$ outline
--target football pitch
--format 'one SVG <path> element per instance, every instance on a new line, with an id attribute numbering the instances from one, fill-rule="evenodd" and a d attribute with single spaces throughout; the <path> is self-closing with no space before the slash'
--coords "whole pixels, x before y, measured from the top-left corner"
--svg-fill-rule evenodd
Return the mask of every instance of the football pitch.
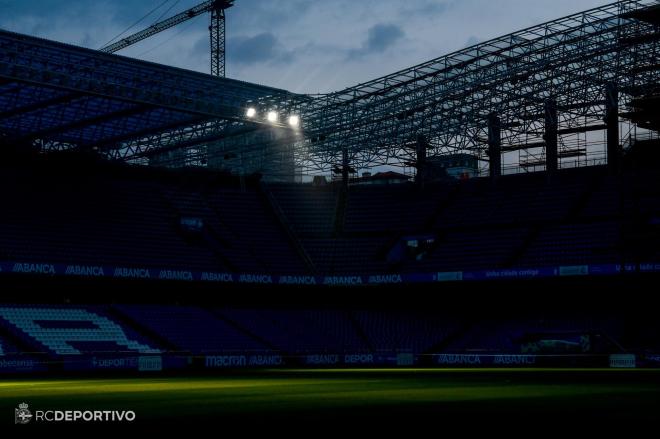
<path id="1" fill-rule="evenodd" d="M 37 410 L 132 410 L 137 415 L 133 424 L 164 424 L 196 425 L 200 423 L 254 430 L 284 426 L 299 428 L 331 428 L 358 423 L 365 429 L 370 425 L 382 429 L 388 425 L 437 425 L 469 428 L 480 423 L 520 425 L 572 422 L 624 423 L 660 420 L 660 370 L 655 370 L 481 369 L 353 370 L 271 370 L 198 377 L 170 377 L 158 376 L 141 378 L 29 379 L 12 378 L 0 380 L 0 424 L 14 424 L 14 412 L 20 403 L 27 403 L 33 413 Z"/>

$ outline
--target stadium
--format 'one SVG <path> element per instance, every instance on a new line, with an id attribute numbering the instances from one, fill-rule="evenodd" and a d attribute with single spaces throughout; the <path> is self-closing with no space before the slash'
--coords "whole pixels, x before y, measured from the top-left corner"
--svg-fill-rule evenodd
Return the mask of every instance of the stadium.
<path id="1" fill-rule="evenodd" d="M 57 424 L 214 424 L 241 428 L 308 427 L 325 430 L 354 421 L 370 431 L 401 425 L 448 427 L 481 421 L 490 426 L 565 423 L 635 425 L 656 420 L 660 385 L 660 328 L 655 301 L 660 271 L 660 3 L 649 0 L 623 0 L 524 29 L 337 92 L 308 95 L 225 77 L 225 11 L 241 2 L 209 0 L 97 51 L 0 29 L 0 177 L 3 189 L 0 223 L 0 423 L 26 429 Z M 199 15 L 210 15 L 211 75 L 121 56 L 114 53 Z"/>

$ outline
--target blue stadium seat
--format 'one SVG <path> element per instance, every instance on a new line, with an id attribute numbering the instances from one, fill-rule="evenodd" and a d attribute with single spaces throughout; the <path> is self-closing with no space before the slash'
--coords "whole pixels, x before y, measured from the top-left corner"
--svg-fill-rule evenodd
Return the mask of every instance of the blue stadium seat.
<path id="1" fill-rule="evenodd" d="M 139 305 L 117 305 L 117 310 L 165 338 L 181 350 L 201 354 L 220 353 L 269 352 L 270 348 L 240 329 L 207 311 L 197 307 L 175 306 Z"/>
<path id="2" fill-rule="evenodd" d="M 0 307 L 0 318 L 7 322 L 33 343 L 43 346 L 53 353 L 60 355 L 79 355 L 83 353 L 75 346 L 79 344 L 84 345 L 88 351 L 104 350 L 108 346 L 116 346 L 117 350 L 138 353 L 159 353 L 159 350 L 128 337 L 121 326 L 106 317 L 82 308 L 9 307 Z"/>

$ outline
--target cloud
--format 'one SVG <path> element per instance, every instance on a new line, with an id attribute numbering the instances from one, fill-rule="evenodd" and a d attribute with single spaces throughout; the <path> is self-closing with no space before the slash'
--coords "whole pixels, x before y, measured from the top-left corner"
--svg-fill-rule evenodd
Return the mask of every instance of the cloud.
<path id="1" fill-rule="evenodd" d="M 375 25 L 369 29 L 367 39 L 359 49 L 352 49 L 349 53 L 348 58 L 352 59 L 385 52 L 385 51 L 393 46 L 404 37 L 405 33 L 398 25 L 381 23 Z"/>
<path id="2" fill-rule="evenodd" d="M 465 47 L 470 47 L 477 44 L 481 42 L 477 37 L 473 35 L 472 37 L 471 35 L 465 43 Z"/>
<path id="3" fill-rule="evenodd" d="M 305 14 L 316 6 L 316 2 L 312 0 L 243 0 L 236 3 L 234 7 L 228 10 L 227 15 L 233 29 L 261 29 L 265 31 L 270 31 L 275 28 L 289 25 L 299 22 L 305 18 Z"/>
<path id="4" fill-rule="evenodd" d="M 262 63 L 275 63 L 288 62 L 293 59 L 293 53 L 285 49 L 274 34 L 266 32 L 250 37 L 239 37 L 231 39 L 228 43 L 232 48 L 228 57 L 228 61 L 244 65 L 252 65 Z"/>
<path id="5" fill-rule="evenodd" d="M 402 2 L 398 0 L 239 0 L 227 13 L 227 70 L 229 77 L 288 89 L 293 91 L 314 93 L 333 91 L 388 74 L 458 50 L 476 41 L 484 41 L 532 25 L 607 3 L 613 0 L 413 0 Z M 0 28 L 94 48 L 98 48 L 161 4 L 165 0 L 0 0 Z M 209 73 L 209 16 L 205 14 L 123 50 L 121 55 Z M 128 31 L 135 32 L 151 24 L 173 5 L 167 15 L 172 15 L 199 4 L 203 0 L 171 0 Z"/>
<path id="6" fill-rule="evenodd" d="M 136 2 L 128 0 L 102 1 L 91 2 L 87 0 L 18 0 L 0 2 L 0 28 L 93 48 L 99 48 L 111 38 L 154 9 L 156 2 Z M 137 31 L 151 24 L 164 9 L 168 5 L 164 5 L 161 9 L 156 10 L 129 31 L 126 35 Z"/>
<path id="7" fill-rule="evenodd" d="M 420 1 L 411 2 L 401 7 L 401 14 L 404 16 L 420 16 L 428 18 L 436 18 L 447 11 L 449 7 L 453 5 L 454 1 L 444 2 L 437 0 L 429 0 L 431 1 L 418 2 Z"/>

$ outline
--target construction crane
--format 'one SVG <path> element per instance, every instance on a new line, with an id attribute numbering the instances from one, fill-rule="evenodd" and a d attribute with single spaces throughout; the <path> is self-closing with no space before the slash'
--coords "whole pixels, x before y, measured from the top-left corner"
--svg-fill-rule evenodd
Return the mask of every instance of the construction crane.
<path id="1" fill-rule="evenodd" d="M 225 11 L 234 5 L 234 0 L 209 0 L 172 17 L 152 25 L 143 30 L 100 49 L 100 51 L 108 53 L 114 53 L 161 32 L 205 13 L 211 12 L 211 23 L 209 27 L 210 33 L 211 55 L 211 74 L 220 77 L 225 77 Z"/>

